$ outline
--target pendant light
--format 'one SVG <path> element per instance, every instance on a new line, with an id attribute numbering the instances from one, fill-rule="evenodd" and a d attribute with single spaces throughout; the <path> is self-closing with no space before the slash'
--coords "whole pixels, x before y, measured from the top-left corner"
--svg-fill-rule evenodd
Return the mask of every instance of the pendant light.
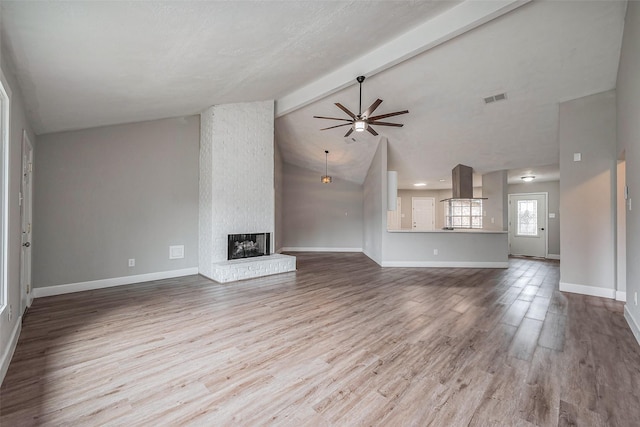
<path id="1" fill-rule="evenodd" d="M 325 175 L 321 177 L 321 182 L 325 184 L 331 183 L 332 181 L 332 177 L 328 175 L 327 171 L 327 167 L 328 157 L 329 151 L 325 150 Z"/>

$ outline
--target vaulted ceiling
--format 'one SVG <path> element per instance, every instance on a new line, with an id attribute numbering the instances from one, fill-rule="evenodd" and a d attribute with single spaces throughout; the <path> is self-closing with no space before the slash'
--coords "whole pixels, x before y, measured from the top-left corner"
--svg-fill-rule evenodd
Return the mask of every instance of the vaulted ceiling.
<path id="1" fill-rule="evenodd" d="M 497 170 L 540 170 L 540 176 L 557 177 L 558 149 L 558 103 L 615 88 L 626 2 L 612 0 L 583 2 L 529 1 L 478 2 L 480 1 L 313 1 L 171 2 L 42 2 L 2 1 L 2 53 L 10 55 L 33 127 L 38 134 L 198 113 L 209 105 L 270 99 L 277 102 L 276 139 L 286 162 L 323 172 L 325 149 L 330 150 L 329 165 L 331 175 L 362 183 L 379 139 L 365 132 L 343 138 L 346 128 L 319 131 L 333 122 L 311 118 L 315 115 L 346 117 L 333 103 L 339 102 L 356 112 L 358 108 L 357 74 L 368 76 L 363 87 L 363 110 L 377 98 L 384 99 L 376 114 L 406 109 L 411 113 L 387 120 L 404 124 L 403 128 L 375 127 L 382 137 L 388 138 L 390 169 L 398 170 L 401 189 L 417 181 L 428 182 L 428 188 L 447 187 L 451 168 L 462 162 L 481 174 Z M 507 100 L 485 104 L 484 97 L 506 92 Z M 482 15 L 478 9 L 495 9 Z"/>

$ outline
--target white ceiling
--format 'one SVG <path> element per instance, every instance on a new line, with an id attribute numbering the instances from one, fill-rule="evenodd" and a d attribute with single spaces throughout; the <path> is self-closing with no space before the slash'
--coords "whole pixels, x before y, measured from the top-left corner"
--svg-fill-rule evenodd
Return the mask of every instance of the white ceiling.
<path id="1" fill-rule="evenodd" d="M 453 6 L 458 2 L 304 1 L 89 1 L 53 2 L 31 1 L 2 1 L 2 40 L 15 62 L 20 84 L 36 134 L 198 113 L 207 107 L 216 104 L 275 99 L 319 77 L 360 54 Z"/>
<path id="2" fill-rule="evenodd" d="M 311 103 L 276 119 L 276 139 L 286 162 L 324 172 L 324 150 L 329 149 L 329 174 L 362 183 L 379 139 L 367 133 L 354 133 L 345 141 L 346 128 L 318 131 L 334 122 L 311 118 L 315 115 L 346 117 L 333 103 L 339 102 L 356 112 L 358 97 L 356 75 L 364 73 L 363 110 L 377 98 L 384 99 L 376 114 L 408 109 L 410 113 L 387 120 L 406 124 L 403 128 L 375 127 L 389 141 L 389 167 L 399 171 L 400 188 L 412 188 L 415 181 L 427 182 L 430 189 L 450 186 L 451 169 L 458 163 L 468 164 L 479 174 L 504 169 L 512 170 L 511 177 L 530 169 L 535 176 L 558 176 L 558 102 L 615 88 L 626 1 L 533 1 L 479 27 L 389 68 L 369 69 L 357 57 L 421 25 L 427 25 L 455 8 L 460 2 L 392 1 L 350 1 L 142 2 L 2 2 L 2 41 L 15 64 L 21 88 L 35 132 L 43 133 L 197 113 L 209 105 L 267 99 L 281 100 L 346 64 L 354 63 L 353 85 L 337 91 L 345 84 L 310 96 Z M 505 91 L 509 100 L 485 105 L 482 98 Z"/>

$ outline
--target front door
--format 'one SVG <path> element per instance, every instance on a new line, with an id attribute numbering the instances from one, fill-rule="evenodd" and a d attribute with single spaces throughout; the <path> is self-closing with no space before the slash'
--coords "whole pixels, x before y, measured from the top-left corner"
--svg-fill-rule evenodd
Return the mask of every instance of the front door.
<path id="1" fill-rule="evenodd" d="M 21 264 L 21 268 L 20 272 L 22 311 L 31 305 L 32 298 L 31 279 L 31 247 L 32 225 L 32 171 L 33 151 L 31 143 L 28 138 L 26 132 L 23 132 L 22 151 L 22 174 L 20 198 L 22 239 L 21 255 L 20 260 Z"/>
<path id="2" fill-rule="evenodd" d="M 546 229 L 547 205 L 547 193 L 530 193 L 528 194 L 509 194 L 509 236 L 510 254 L 515 255 L 521 255 L 539 257 L 546 257 L 547 247 L 547 233 Z"/>
<path id="3" fill-rule="evenodd" d="M 434 212 L 435 199 L 428 197 L 412 197 L 412 229 L 416 231 L 433 231 L 435 228 L 435 210 Z"/>

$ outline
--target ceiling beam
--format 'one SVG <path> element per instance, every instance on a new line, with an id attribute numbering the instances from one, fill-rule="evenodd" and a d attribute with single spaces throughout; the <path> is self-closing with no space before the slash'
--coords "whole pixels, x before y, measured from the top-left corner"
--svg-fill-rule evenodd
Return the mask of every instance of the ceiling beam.
<path id="1" fill-rule="evenodd" d="M 275 111 L 276 118 L 282 116 L 338 91 L 354 83 L 356 76 L 363 75 L 369 77 L 428 50 L 509 12 L 527 3 L 532 0 L 467 0 L 432 19 L 410 30 L 396 38 L 359 57 L 330 73 L 276 100 Z"/>

